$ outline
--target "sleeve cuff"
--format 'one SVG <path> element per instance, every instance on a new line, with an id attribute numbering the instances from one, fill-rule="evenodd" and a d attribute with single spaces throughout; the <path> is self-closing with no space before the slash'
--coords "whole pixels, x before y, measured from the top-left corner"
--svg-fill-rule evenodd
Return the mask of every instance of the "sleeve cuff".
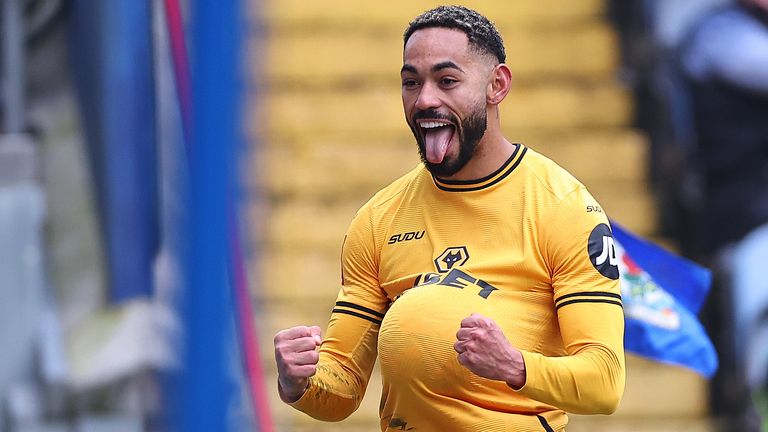
<path id="1" fill-rule="evenodd" d="M 312 383 L 310 378 L 307 385 L 302 394 L 295 400 L 289 402 L 286 397 L 280 384 L 279 379 L 277 385 L 278 389 L 278 393 L 282 401 L 287 404 L 294 407 L 301 402 L 301 400 L 305 398 Z"/>
<path id="2" fill-rule="evenodd" d="M 514 387 L 508 383 L 507 384 L 512 390 L 521 394 L 524 395 L 528 392 L 526 390 L 532 387 L 532 380 L 535 378 L 532 372 L 536 369 L 535 365 L 540 355 L 533 353 L 521 350 L 521 352 L 525 366 L 526 376 L 525 382 L 521 387 L 517 388 Z"/>

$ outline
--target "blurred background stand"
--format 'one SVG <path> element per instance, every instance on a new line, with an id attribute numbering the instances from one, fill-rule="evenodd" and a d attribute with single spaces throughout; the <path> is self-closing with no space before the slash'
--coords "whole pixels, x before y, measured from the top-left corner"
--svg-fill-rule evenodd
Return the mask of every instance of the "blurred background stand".
<path id="1" fill-rule="evenodd" d="M 43 228 L 46 210 L 44 191 L 36 179 L 36 152 L 32 141 L 27 135 L 3 134 L 0 138 L 0 338 L 3 342 L 0 358 L 0 403 L 2 407 L 0 430 L 5 430 L 10 424 L 40 418 L 44 412 L 44 398 L 55 395 L 43 391 L 43 386 L 61 388 L 66 372 L 56 309 L 47 285 L 44 255 Z"/>
<path id="2" fill-rule="evenodd" d="M 108 300 L 115 303 L 143 296 L 148 298 L 153 292 L 152 269 L 159 245 L 158 171 L 152 36 L 152 2 L 115 0 L 90 1 L 74 0 L 72 4 L 71 27 L 73 65 L 92 176 L 92 185 L 95 192 L 107 264 Z"/>
<path id="3" fill-rule="evenodd" d="M 175 270 L 173 257 L 160 254 L 158 189 L 169 183 L 158 179 L 155 116 L 155 92 L 152 5 L 159 2 L 110 1 L 0 0 L 1 34 L 0 151 L 0 431 L 148 431 L 162 406 L 159 376 L 174 366 L 169 333 L 177 330 L 175 317 L 165 303 L 173 294 L 158 295 L 155 286 L 174 287 Z"/>
<path id="4" fill-rule="evenodd" d="M 27 132 L 25 93 L 26 88 L 24 48 L 26 37 L 23 15 L 23 2 L 19 0 L 3 0 L 0 8 L 2 40 L 0 63 L 2 69 L 0 95 L 2 95 L 0 141 L 0 342 L 0 431 L 5 431 L 12 425 L 35 421 L 41 418 L 53 398 L 62 394 L 54 390 L 61 388 L 66 372 L 56 308 L 47 284 L 43 234 L 46 211 L 45 193 L 39 178 L 37 143 Z M 42 389 L 48 385 L 48 393 Z"/>

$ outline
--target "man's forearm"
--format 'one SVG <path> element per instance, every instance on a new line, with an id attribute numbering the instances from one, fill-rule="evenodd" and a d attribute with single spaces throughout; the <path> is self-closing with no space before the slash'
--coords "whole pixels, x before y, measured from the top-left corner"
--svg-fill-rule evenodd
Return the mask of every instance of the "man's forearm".
<path id="1" fill-rule="evenodd" d="M 531 398 L 557 407 L 574 414 L 609 414 L 615 411 L 621 399 L 625 383 L 624 353 L 617 353 L 603 346 L 595 346 L 584 349 L 580 354 L 561 357 L 547 357 L 537 353 L 523 352 L 526 365 L 527 378 L 524 386 L 518 390 L 522 394 Z"/>

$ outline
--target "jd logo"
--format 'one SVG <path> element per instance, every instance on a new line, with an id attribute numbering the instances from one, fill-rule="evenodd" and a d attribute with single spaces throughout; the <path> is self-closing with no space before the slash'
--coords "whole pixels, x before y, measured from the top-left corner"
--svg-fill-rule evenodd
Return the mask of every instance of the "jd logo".
<path id="1" fill-rule="evenodd" d="M 615 280 L 619 278 L 618 260 L 617 260 L 614 241 L 611 230 L 607 224 L 601 223 L 594 228 L 590 235 L 588 245 L 588 253 L 592 264 L 604 277 Z"/>
<path id="2" fill-rule="evenodd" d="M 448 248 L 440 255 L 434 261 L 436 268 L 440 273 L 445 273 L 452 269 L 452 268 L 460 266 L 466 263 L 469 258 L 469 255 L 465 246 L 460 246 L 458 247 L 452 247 Z"/>

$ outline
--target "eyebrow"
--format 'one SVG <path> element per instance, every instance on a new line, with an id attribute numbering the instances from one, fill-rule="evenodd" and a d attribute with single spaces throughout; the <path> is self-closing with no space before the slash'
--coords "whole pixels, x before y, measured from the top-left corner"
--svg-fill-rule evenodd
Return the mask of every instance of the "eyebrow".
<path id="1" fill-rule="evenodd" d="M 431 70 L 433 73 L 441 70 L 450 68 L 451 69 L 455 69 L 463 73 L 466 73 L 458 65 L 451 61 L 444 61 L 433 66 Z M 404 64 L 401 69 L 401 74 L 404 72 L 408 72 L 416 74 L 418 73 L 417 69 L 412 65 L 408 64 Z"/>
<path id="2" fill-rule="evenodd" d="M 451 61 L 447 61 L 436 64 L 432 68 L 432 72 L 436 72 L 441 70 L 444 69 L 450 68 L 451 69 L 455 69 L 463 73 L 465 73 L 460 67 L 453 62 Z"/>

